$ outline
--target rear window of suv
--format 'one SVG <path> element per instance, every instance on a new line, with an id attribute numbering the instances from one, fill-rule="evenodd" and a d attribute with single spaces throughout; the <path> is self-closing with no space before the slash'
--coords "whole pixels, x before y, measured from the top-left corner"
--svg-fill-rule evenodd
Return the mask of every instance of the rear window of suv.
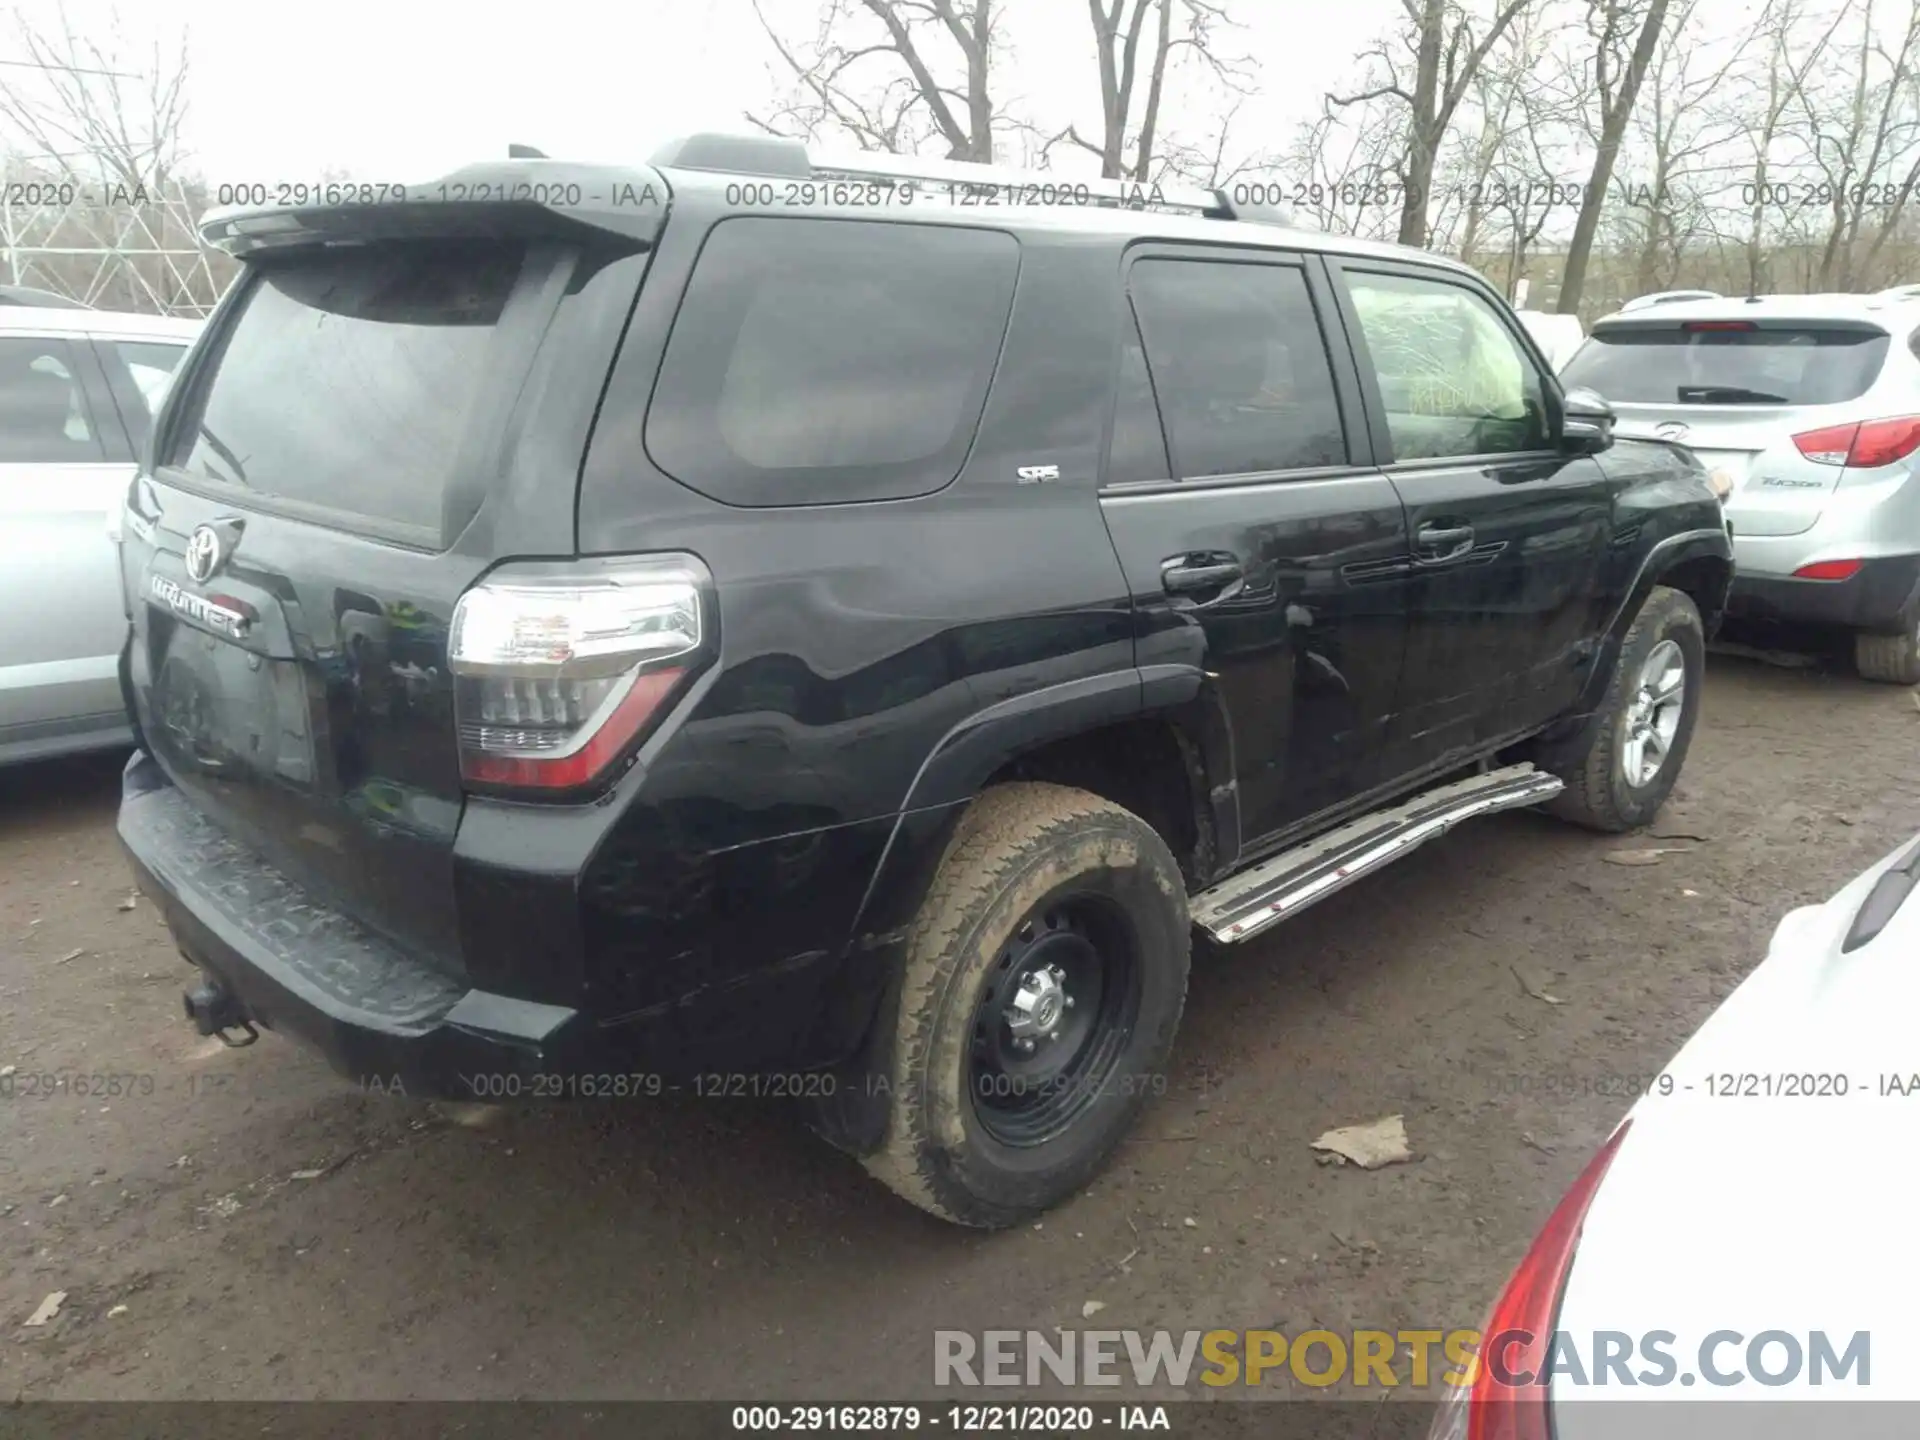
<path id="1" fill-rule="evenodd" d="M 1887 333 L 1861 328 L 1777 325 L 1747 329 L 1693 328 L 1677 323 L 1598 327 L 1560 375 L 1565 386 L 1587 386 L 1614 402 L 1660 404 L 1764 404 L 1819 405 L 1843 402 L 1860 396 L 1875 382 L 1891 343 Z M 1693 322 L 1696 326 L 1739 322 Z"/>
<path id="2" fill-rule="evenodd" d="M 716 224 L 702 248 L 673 327 L 647 417 L 646 446 L 655 463 L 683 484 L 732 505 L 792 505 L 904 497 L 938 490 L 957 475 L 977 428 L 1010 313 L 1019 257 L 1018 243 L 1003 232 L 940 225 L 740 216 Z"/>
<path id="3" fill-rule="evenodd" d="M 260 262 L 210 364 L 173 431 L 166 463 L 203 482 L 246 490 L 342 519 L 351 528 L 416 532 L 422 539 L 440 535 L 444 499 L 485 372 L 489 343 L 521 271 L 524 245 L 494 241 L 452 240 L 379 246 Z"/>

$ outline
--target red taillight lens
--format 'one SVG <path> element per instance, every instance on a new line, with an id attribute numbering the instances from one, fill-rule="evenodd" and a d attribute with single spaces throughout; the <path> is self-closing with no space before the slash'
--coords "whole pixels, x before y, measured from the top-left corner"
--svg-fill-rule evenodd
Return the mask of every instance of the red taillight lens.
<path id="1" fill-rule="evenodd" d="M 1795 444 L 1805 458 L 1816 463 L 1839 466 L 1846 465 L 1860 427 L 1856 424 L 1846 424 L 1797 434 L 1792 437 Z"/>
<path id="2" fill-rule="evenodd" d="M 1907 416 L 1867 422 L 1861 425 L 1851 448 L 1848 463 L 1851 467 L 1872 468 L 1891 464 L 1912 454 L 1920 445 L 1920 416 Z"/>
<path id="3" fill-rule="evenodd" d="M 1684 322 L 1681 327 L 1683 332 L 1748 332 L 1757 330 L 1757 326 L 1753 322 L 1732 320 L 1720 321 L 1704 320 Z"/>
<path id="4" fill-rule="evenodd" d="M 1856 559 L 1812 563 L 1793 571 L 1793 578 L 1829 581 L 1839 581 L 1851 578 L 1863 569 L 1864 562 Z"/>
<path id="5" fill-rule="evenodd" d="M 461 598 L 450 624 L 449 643 L 462 776 L 478 784 L 544 791 L 572 790 L 593 783 L 625 756 L 707 654 L 710 643 L 704 598 L 712 589 L 707 571 L 695 557 L 676 555 L 579 564 L 502 567 Z"/>
<path id="6" fill-rule="evenodd" d="M 1894 463 L 1920 449 L 1920 416 L 1906 416 L 1824 428 L 1795 435 L 1793 441 L 1804 457 L 1816 463 L 1859 468 L 1874 468 Z"/>
<path id="7" fill-rule="evenodd" d="M 1432 1433 L 1472 1440 L 1551 1440 L 1547 1386 L 1537 1377 L 1548 1356 L 1562 1292 L 1587 1211 L 1632 1122 L 1626 1119 L 1613 1133 L 1564 1195 L 1510 1279 L 1485 1324 L 1472 1390 L 1456 1396 L 1437 1418 Z"/>

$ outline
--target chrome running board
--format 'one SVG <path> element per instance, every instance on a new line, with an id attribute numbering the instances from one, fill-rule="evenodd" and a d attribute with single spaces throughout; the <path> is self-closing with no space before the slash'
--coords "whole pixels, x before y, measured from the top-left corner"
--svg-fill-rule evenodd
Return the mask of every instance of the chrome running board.
<path id="1" fill-rule="evenodd" d="M 1422 793 L 1404 803 L 1366 816 L 1288 849 L 1191 898 L 1190 917 L 1220 944 L 1244 941 L 1472 817 L 1535 804 L 1563 790 L 1563 781 L 1526 763 L 1498 769 Z"/>

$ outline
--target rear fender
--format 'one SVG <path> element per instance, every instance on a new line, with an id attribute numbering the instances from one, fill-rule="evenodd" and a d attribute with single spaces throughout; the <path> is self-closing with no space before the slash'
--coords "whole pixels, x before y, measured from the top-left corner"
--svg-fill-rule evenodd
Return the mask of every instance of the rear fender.
<path id="1" fill-rule="evenodd" d="M 813 1127 L 834 1145 L 857 1156 L 872 1153 L 884 1140 L 889 1096 L 874 1078 L 889 1075 L 900 962 L 911 926 L 968 803 L 993 776 L 1025 753 L 1127 720 L 1163 714 L 1187 737 L 1214 827 L 1214 869 L 1229 865 L 1238 848 L 1238 798 L 1233 776 L 1230 732 L 1213 687 L 1201 670 L 1183 666 L 1157 666 L 1078 679 L 1024 693 L 974 713 L 942 737 L 921 767 L 861 905 L 844 957 L 838 991 L 823 1022 L 833 1033 L 822 1037 L 822 1052 L 847 1054 L 828 1093 L 816 1096 L 810 1108 Z"/>

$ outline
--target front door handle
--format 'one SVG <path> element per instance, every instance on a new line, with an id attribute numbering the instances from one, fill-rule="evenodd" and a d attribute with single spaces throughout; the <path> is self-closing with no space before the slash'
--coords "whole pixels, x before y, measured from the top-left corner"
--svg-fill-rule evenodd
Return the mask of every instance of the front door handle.
<path id="1" fill-rule="evenodd" d="M 1471 526 L 1441 526 L 1423 525 L 1416 532 L 1417 551 L 1416 560 L 1426 564 L 1441 563 L 1463 557 L 1474 548 L 1474 531 Z"/>
<path id="2" fill-rule="evenodd" d="M 1237 584 L 1244 578 L 1243 565 L 1231 555 L 1177 555 L 1163 562 L 1161 569 L 1163 588 L 1170 594 L 1193 594 L 1197 592 L 1218 591 Z"/>

